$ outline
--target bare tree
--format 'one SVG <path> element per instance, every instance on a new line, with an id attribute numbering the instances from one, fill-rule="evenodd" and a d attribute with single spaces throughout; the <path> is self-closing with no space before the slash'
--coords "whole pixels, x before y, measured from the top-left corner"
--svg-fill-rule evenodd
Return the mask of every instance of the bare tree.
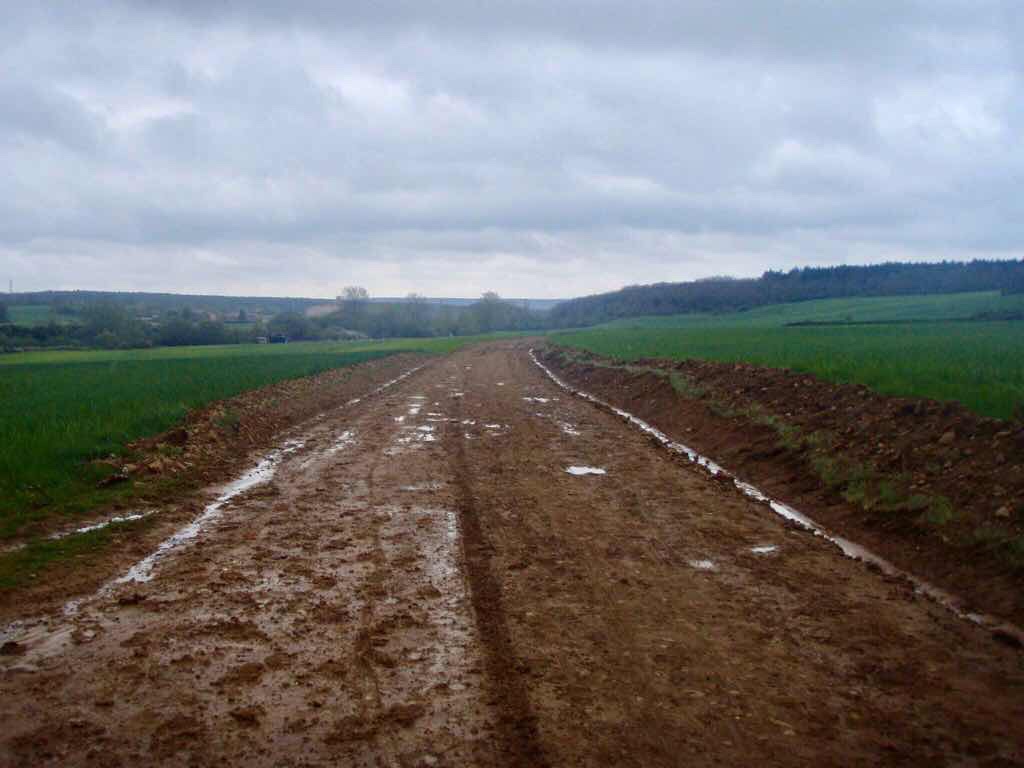
<path id="1" fill-rule="evenodd" d="M 360 325 L 365 315 L 366 306 L 369 301 L 369 292 L 362 286 L 346 286 L 338 298 L 338 302 L 345 321 L 354 328 Z"/>

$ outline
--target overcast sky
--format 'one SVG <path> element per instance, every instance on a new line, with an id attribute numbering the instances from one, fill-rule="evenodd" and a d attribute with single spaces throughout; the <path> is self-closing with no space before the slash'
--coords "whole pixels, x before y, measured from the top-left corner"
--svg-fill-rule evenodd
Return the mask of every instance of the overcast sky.
<path id="1" fill-rule="evenodd" d="M 1024 256 L 1024 10 L 1018 2 L 931 0 L 633 0 L 629 2 L 456 0 L 289 0 L 24 3 L 7 1 L 0 29 L 0 279 L 13 278 L 16 290 L 76 288 L 330 297 L 347 284 L 363 284 L 375 295 L 476 295 L 491 288 L 506 296 L 564 297 L 640 283 L 728 274 L 744 276 L 797 265 Z"/>

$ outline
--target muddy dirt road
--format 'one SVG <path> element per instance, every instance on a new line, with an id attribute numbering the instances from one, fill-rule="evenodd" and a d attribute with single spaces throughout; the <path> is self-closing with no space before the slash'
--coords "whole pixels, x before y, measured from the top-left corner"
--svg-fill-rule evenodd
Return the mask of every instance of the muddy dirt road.
<path id="1" fill-rule="evenodd" d="M 787 526 L 766 508 L 661 449 L 623 421 L 561 391 L 534 365 L 522 343 L 473 348 L 431 363 L 383 392 L 332 412 L 284 436 L 251 485 L 231 487 L 183 538 L 118 581 L 72 606 L 73 616 L 52 616 L 14 628 L 0 664 L 0 765 L 752 765 L 1024 765 L 1024 655 L 894 581 L 842 556 L 827 542 Z"/>

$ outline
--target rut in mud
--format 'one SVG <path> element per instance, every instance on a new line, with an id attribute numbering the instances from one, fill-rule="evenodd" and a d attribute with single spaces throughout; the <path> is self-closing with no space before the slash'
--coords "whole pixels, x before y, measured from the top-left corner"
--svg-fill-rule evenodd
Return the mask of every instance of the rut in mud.
<path id="1" fill-rule="evenodd" d="M 434 362 L 387 390 L 335 411 L 282 439 L 272 478 L 226 500 L 196 534 L 152 561 L 149 580 L 116 580 L 69 617 L 57 614 L 13 628 L 0 663 L 1 765 L 120 765 L 146 761 L 172 765 L 751 765 L 942 763 L 1004 765 L 1024 763 L 1024 672 L 1020 653 L 916 594 L 910 586 L 841 556 L 829 543 L 790 526 L 734 487 L 657 448 L 618 418 L 559 390 L 531 361 L 526 345 L 513 342 L 474 348 Z"/>

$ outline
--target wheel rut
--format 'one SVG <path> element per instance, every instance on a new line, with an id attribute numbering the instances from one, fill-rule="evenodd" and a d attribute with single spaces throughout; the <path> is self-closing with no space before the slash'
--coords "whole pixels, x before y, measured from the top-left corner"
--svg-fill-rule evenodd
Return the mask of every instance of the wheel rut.
<path id="1" fill-rule="evenodd" d="M 516 651 L 510 636 L 503 604 L 501 585 L 491 568 L 490 559 L 493 549 L 481 525 L 480 514 L 474 503 L 473 482 L 466 455 L 468 441 L 463 434 L 449 430 L 446 443 L 455 477 L 463 557 L 476 621 L 484 646 L 490 686 L 498 702 L 499 719 L 508 766 L 548 766 L 538 735 L 537 723 L 522 676 L 522 667 L 516 657 Z M 461 397 L 453 409 L 455 418 L 464 422 Z"/>

